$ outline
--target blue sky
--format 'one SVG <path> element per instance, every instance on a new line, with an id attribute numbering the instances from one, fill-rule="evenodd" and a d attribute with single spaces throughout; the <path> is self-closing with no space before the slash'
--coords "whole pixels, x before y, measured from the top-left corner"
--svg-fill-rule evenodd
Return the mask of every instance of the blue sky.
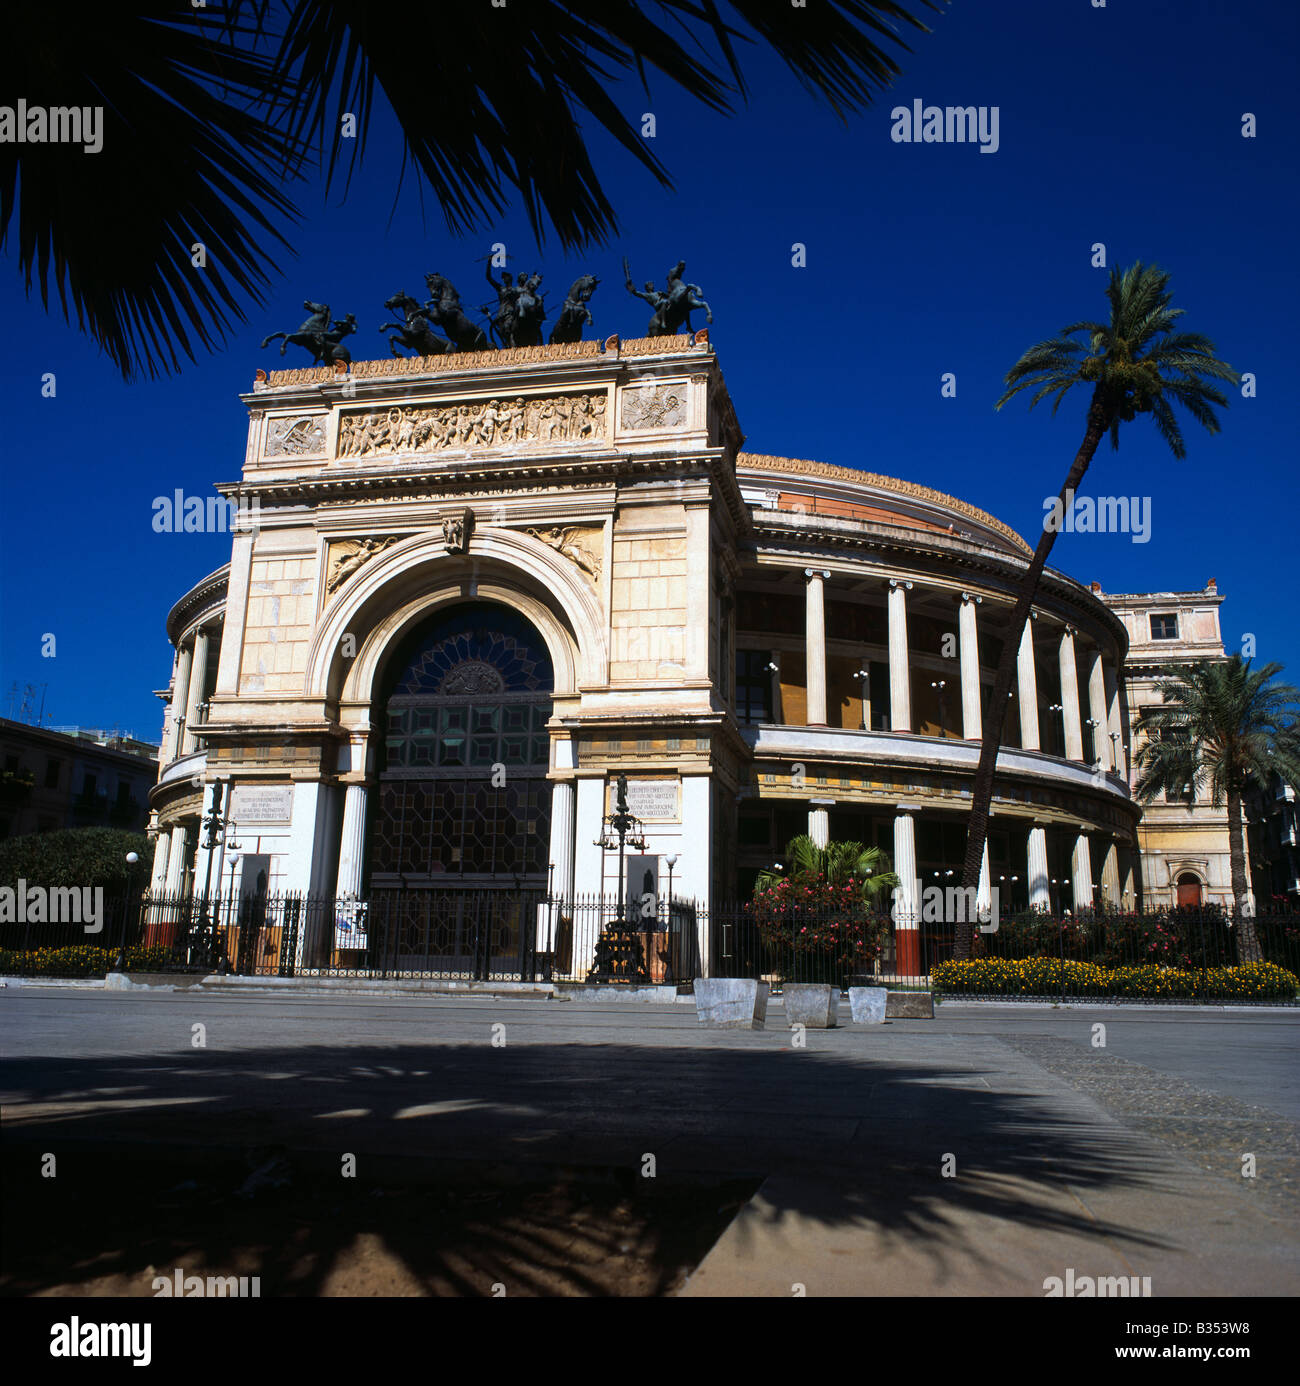
<path id="1" fill-rule="evenodd" d="M 554 305 L 573 276 L 591 270 L 603 280 L 592 304 L 598 334 L 641 335 L 649 310 L 622 289 L 622 255 L 640 284 L 682 257 L 716 312 L 712 336 L 750 450 L 813 458 L 908 478 L 963 497 L 1032 537 L 1080 442 L 1086 395 L 1069 399 L 1056 417 L 1018 402 L 994 412 L 1003 374 L 1025 348 L 1075 319 L 1104 316 L 1106 272 L 1090 265 L 1093 242 L 1104 242 L 1109 264 L 1145 259 L 1168 269 L 1185 328 L 1209 334 L 1223 359 L 1258 378 L 1256 399 L 1232 390 L 1217 438 L 1185 419 L 1188 459 L 1176 463 L 1145 419 L 1125 427 L 1118 454 L 1102 444 L 1084 491 L 1151 497 L 1152 536 L 1061 534 L 1051 565 L 1112 591 L 1196 589 L 1217 578 L 1227 648 L 1254 634 L 1259 660 L 1279 660 L 1300 683 L 1296 566 L 1296 425 L 1284 382 L 1295 375 L 1297 280 L 1296 104 L 1300 9 L 1292 0 L 1057 0 L 960 0 L 901 56 L 904 74 L 872 110 L 843 124 L 804 93 L 773 55 L 749 58 L 750 102 L 732 119 L 712 115 L 664 82 L 618 89 L 625 112 L 656 114 L 656 150 L 677 184 L 667 193 L 611 142 L 593 135 L 598 170 L 619 212 L 623 231 L 606 246 L 565 259 L 552 236 L 539 250 L 520 214 L 458 240 L 410 179 L 390 221 L 401 150 L 381 112 L 347 199 L 310 181 L 296 191 L 304 215 L 269 300 L 225 346 L 173 378 L 125 384 L 88 340 L 26 298 L 13 257 L 0 281 L 0 356 L 6 419 L 0 446 L 0 714 L 8 715 L 11 684 L 34 684 L 55 724 L 114 725 L 156 738 L 171 661 L 163 621 L 175 599 L 229 556 L 225 536 L 153 532 L 153 498 L 238 478 L 247 418 L 236 397 L 260 366 L 307 363 L 305 353 L 258 350 L 266 333 L 298 326 L 306 296 L 357 315 L 366 356 L 385 354 L 382 301 L 400 287 L 423 296 L 423 273 L 439 268 L 476 304 L 487 246 L 504 240 L 517 268 L 541 268 Z M 1000 147 L 891 142 L 891 107 L 924 103 L 999 107 Z M 940 398 L 943 373 L 956 374 L 956 398 Z M 1243 112 L 1257 116 L 1257 138 L 1241 137 Z M 56 398 L 41 398 L 43 373 L 56 373 Z M 793 243 L 807 245 L 807 267 L 791 267 Z M 55 658 L 41 657 L 45 634 L 55 635 Z"/>

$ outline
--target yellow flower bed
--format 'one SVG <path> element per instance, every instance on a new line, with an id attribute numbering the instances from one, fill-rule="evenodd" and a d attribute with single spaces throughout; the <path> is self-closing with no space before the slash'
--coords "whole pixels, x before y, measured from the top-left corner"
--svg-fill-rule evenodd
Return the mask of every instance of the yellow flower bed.
<path id="1" fill-rule="evenodd" d="M 932 969 L 933 990 L 951 995 L 997 995 L 1016 996 L 1049 995 L 1139 997 L 1155 999 L 1296 999 L 1300 978 L 1273 963 L 1259 962 L 1233 967 L 1187 970 L 1149 964 L 1108 969 L 1089 963 L 1042 958 L 1017 960 L 983 959 L 941 962 Z"/>
<path id="2" fill-rule="evenodd" d="M 25 951 L 14 949 L 0 949 L 0 974 L 23 976 L 45 976 L 70 978 L 104 976 L 117 958 L 118 949 L 89 945 L 78 945 L 58 948 L 49 947 Z M 125 962 L 128 971 L 162 971 L 170 952 L 166 947 L 131 947 L 126 950 Z"/>

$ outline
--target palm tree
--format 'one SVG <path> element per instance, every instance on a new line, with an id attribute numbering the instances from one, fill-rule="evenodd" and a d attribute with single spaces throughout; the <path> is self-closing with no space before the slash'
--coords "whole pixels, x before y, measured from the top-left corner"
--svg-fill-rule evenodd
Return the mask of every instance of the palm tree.
<path id="1" fill-rule="evenodd" d="M 1242 961 L 1257 961 L 1262 954 L 1248 904 L 1242 822 L 1242 799 L 1252 780 L 1261 787 L 1269 784 L 1272 770 L 1300 789 L 1300 688 L 1271 681 L 1284 667 L 1273 662 L 1254 672 L 1250 662 L 1235 654 L 1230 659 L 1163 669 L 1162 702 L 1143 709 L 1133 730 L 1146 739 L 1134 757 L 1140 772 L 1135 792 L 1142 803 L 1151 802 L 1159 793 L 1180 794 L 1189 787 L 1197 799 L 1207 787 L 1214 807 L 1227 806 L 1232 891 L 1240 929 L 1239 954 Z"/>
<path id="2" fill-rule="evenodd" d="M 939 10 L 946 0 L 840 0 L 805 7 L 755 0 L 708 0 L 544 0 L 531 4 L 360 5 L 343 0 L 229 0 L 223 7 L 140 0 L 133 5 L 78 6 L 73 23 L 59 5 L 27 4 L 6 12 L 6 42 L 0 49 L 0 90 L 34 108 L 100 108 L 102 148 L 85 154 L 82 144 L 0 141 L 0 243 L 16 214 L 18 265 L 48 310 L 51 289 L 124 374 L 168 372 L 199 345 L 211 350 L 228 332 L 222 311 L 243 320 L 242 299 L 264 302 L 271 240 L 291 249 L 275 222 L 298 216 L 284 186 L 313 159 L 325 161 L 328 177 L 363 156 L 372 115 L 387 108 L 403 131 L 404 157 L 428 183 L 453 234 L 484 227 L 517 197 L 539 239 L 548 220 L 566 249 L 602 242 L 618 228 L 613 206 L 599 185 L 582 124 L 607 132 L 664 187 L 672 187 L 668 172 L 607 88 L 618 77 L 655 72 L 712 110 L 730 114 L 747 93 L 738 46 L 775 49 L 813 97 L 825 101 L 840 118 L 868 107 L 901 70 L 880 39 L 907 51 L 899 26 L 929 32 L 910 9 Z"/>
<path id="3" fill-rule="evenodd" d="M 830 842 L 823 849 L 809 835 L 798 835 L 788 842 L 785 853 L 788 876 L 824 876 L 828 884 L 833 887 L 856 883 L 860 885 L 860 901 L 866 906 L 876 905 L 882 896 L 889 897 L 901 881 L 893 872 L 888 854 L 880 849 L 852 841 Z M 769 889 L 788 877 L 775 869 L 758 873 L 755 890 Z"/>
<path id="4" fill-rule="evenodd" d="M 1007 389 L 997 403 L 998 410 L 1024 389 L 1036 390 L 1029 407 L 1052 395 L 1054 415 L 1065 395 L 1076 385 L 1092 386 L 1084 437 L 1059 494 L 1062 513 L 1070 504 L 1103 436 L 1109 432 L 1113 449 L 1118 449 L 1120 425 L 1148 413 L 1173 455 L 1181 461 L 1187 454 L 1174 406 L 1182 407 L 1212 435 L 1220 430 L 1213 406 L 1226 407 L 1227 399 L 1210 381 L 1238 382 L 1237 372 L 1216 357 L 1214 343 L 1201 334 L 1173 330 L 1184 310 L 1170 307 L 1169 274 L 1139 262 L 1124 270 L 1112 269 L 1107 292 L 1111 311 L 1107 322 L 1077 322 L 1027 350 L 1006 375 Z M 984 711 L 981 752 L 973 789 L 963 879 L 965 888 L 978 887 L 996 764 L 1020 641 L 1045 564 L 1059 528 L 1046 522 L 1021 584 L 998 667 L 992 695 Z M 973 934 L 970 920 L 956 925 L 955 957 L 969 958 Z"/>

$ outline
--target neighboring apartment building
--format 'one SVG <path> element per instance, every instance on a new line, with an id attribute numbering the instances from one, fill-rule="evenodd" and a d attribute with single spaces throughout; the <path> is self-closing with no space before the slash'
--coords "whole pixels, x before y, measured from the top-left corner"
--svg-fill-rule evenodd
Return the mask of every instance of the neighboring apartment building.
<path id="1" fill-rule="evenodd" d="M 1137 832 L 1142 864 L 1144 904 L 1149 908 L 1172 905 L 1233 904 L 1226 805 L 1215 808 L 1204 791 L 1199 798 L 1161 796 L 1144 807 Z M 1124 678 L 1129 724 L 1135 726 L 1143 707 L 1162 702 L 1160 673 L 1163 668 L 1225 658 L 1218 614 L 1223 598 L 1212 578 L 1203 590 L 1131 594 L 1103 594 L 1099 583 L 1091 588 L 1119 617 L 1129 636 Z M 1130 784 L 1137 785 L 1137 769 L 1130 767 Z M 1134 760 L 1142 742 L 1134 738 Z"/>
<path id="2" fill-rule="evenodd" d="M 1261 911 L 1284 904 L 1293 909 L 1300 905 L 1300 796 L 1295 787 L 1287 784 L 1275 773 L 1267 786 L 1254 789 L 1247 797 L 1247 812 L 1250 820 L 1249 839 L 1249 856 L 1257 891 L 1257 904 Z"/>
<path id="3" fill-rule="evenodd" d="M 143 830 L 148 816 L 148 792 L 157 779 L 158 747 L 115 732 L 78 728 L 43 728 L 0 717 L 0 839 L 73 827 L 106 826 Z"/>

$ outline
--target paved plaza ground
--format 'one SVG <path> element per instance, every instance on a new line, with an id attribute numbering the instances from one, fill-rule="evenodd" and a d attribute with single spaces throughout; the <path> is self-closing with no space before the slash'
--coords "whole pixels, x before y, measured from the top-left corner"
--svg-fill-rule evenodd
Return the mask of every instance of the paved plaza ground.
<path id="1" fill-rule="evenodd" d="M 5 1292 L 124 1292 L 177 1251 L 265 1276 L 262 1293 L 487 1293 L 500 1281 L 513 1293 L 680 1293 L 688 1295 L 901 1294 L 1041 1296 L 1049 1276 L 1150 1276 L 1152 1295 L 1275 1295 L 1300 1293 L 1300 1012 L 943 1004 L 933 1020 L 809 1032 L 799 1048 L 775 1002 L 763 1032 L 702 1030 L 691 1007 L 480 995 L 388 997 L 195 991 L 127 992 L 11 984 L 0 993 L 5 1195 L 23 1230 L 5 1254 Z M 87 1247 L 66 1210 L 80 1200 L 111 1207 L 113 1188 L 139 1224 L 138 1246 Z M 277 1197 L 328 1211 L 293 1223 L 311 1273 L 283 1246 L 243 1244 L 230 1228 L 243 1216 L 265 1229 Z M 217 1222 L 228 1229 L 219 1257 L 198 1232 Z M 38 1158 L 55 1153 L 59 1177 L 39 1178 Z M 167 1216 L 191 1235 L 161 1240 Z M 356 1156 L 356 1179 L 341 1178 L 344 1155 Z"/>

